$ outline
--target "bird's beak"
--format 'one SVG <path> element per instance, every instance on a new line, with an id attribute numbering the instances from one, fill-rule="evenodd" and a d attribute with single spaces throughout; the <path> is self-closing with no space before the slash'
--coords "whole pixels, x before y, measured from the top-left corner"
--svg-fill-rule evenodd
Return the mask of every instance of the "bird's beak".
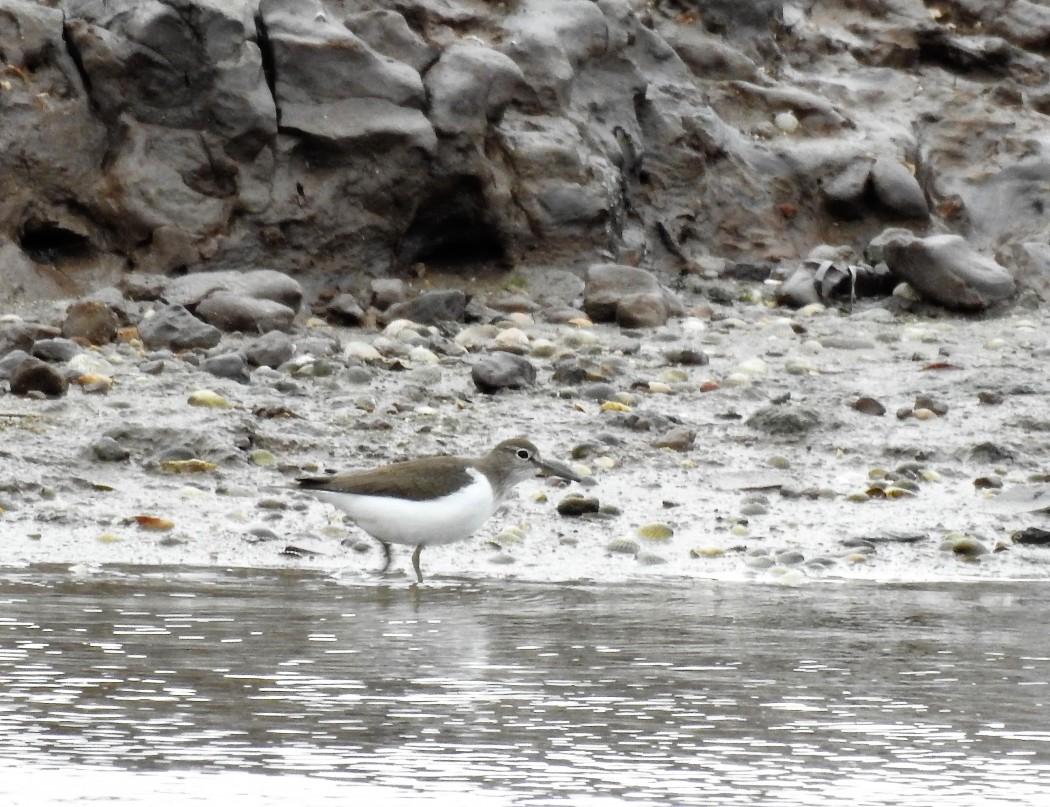
<path id="1" fill-rule="evenodd" d="M 567 465 L 554 461 L 539 459 L 533 460 L 538 469 L 548 474 L 579 483 L 584 479 L 571 470 Z"/>

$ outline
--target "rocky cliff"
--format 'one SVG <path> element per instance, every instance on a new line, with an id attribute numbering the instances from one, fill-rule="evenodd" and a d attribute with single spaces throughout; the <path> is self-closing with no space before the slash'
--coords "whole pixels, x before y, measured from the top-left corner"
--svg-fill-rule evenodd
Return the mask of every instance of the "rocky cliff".
<path id="1" fill-rule="evenodd" d="M 108 282 L 131 269 L 153 272 L 264 268 L 341 283 L 425 265 L 477 272 L 504 265 L 576 265 L 601 260 L 686 271 L 723 259 L 741 263 L 797 260 L 821 243 L 858 256 L 873 237 L 894 224 L 921 236 L 956 233 L 1038 289 L 1050 270 L 1049 4 L 1042 0 L 867 0 L 776 2 L 769 0 L 356 0 L 0 0 L 0 288 L 9 296 L 69 295 Z"/>

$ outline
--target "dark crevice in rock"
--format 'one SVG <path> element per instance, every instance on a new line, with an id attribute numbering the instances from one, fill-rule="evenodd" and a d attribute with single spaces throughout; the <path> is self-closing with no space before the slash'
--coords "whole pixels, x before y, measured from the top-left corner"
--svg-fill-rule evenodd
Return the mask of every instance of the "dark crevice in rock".
<path id="1" fill-rule="evenodd" d="M 91 79 L 85 67 L 80 50 L 71 31 L 69 19 L 63 15 L 62 35 L 66 50 L 75 66 L 84 90 L 93 111 L 97 113 L 97 106 L 93 96 Z"/>
<path id="2" fill-rule="evenodd" d="M 1014 57 L 1011 46 L 1004 42 L 994 42 L 977 45 L 962 37 L 955 37 L 940 29 L 932 29 L 919 32 L 917 36 L 919 59 L 920 63 L 933 64 L 951 72 L 957 72 L 975 78 L 985 77 L 990 79 L 1000 78 L 1008 73 L 1008 69 Z"/>
<path id="3" fill-rule="evenodd" d="M 90 257 L 94 251 L 88 236 L 74 232 L 51 221 L 32 216 L 25 221 L 19 230 L 18 241 L 23 252 L 38 263 L 53 265 L 67 261 Z"/>
<path id="4" fill-rule="evenodd" d="M 281 122 L 281 108 L 277 102 L 276 85 L 277 80 L 275 59 L 264 17 L 260 10 L 254 17 L 258 46 L 260 51 L 264 76 L 271 95 L 274 100 L 278 127 Z"/>
<path id="5" fill-rule="evenodd" d="M 480 180 L 472 176 L 460 176 L 449 180 L 429 195 L 419 207 L 398 248 L 397 262 L 400 267 L 407 267 L 421 261 L 432 267 L 447 268 L 461 268 L 465 266 L 503 264 L 508 256 L 503 237 L 486 215 L 487 205 Z"/>

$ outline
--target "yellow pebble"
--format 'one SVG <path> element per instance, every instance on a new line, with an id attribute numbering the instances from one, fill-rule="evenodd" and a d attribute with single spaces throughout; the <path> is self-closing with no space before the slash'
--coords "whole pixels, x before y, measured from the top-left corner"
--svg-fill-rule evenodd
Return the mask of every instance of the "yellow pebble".
<path id="1" fill-rule="evenodd" d="M 231 403 L 225 398 L 211 390 L 205 389 L 192 391 L 188 399 L 188 405 L 212 408 L 231 408 Z"/>

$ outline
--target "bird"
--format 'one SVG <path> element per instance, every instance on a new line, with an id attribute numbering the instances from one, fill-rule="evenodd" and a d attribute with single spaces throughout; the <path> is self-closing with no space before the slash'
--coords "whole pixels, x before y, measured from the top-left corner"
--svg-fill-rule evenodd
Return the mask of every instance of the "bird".
<path id="1" fill-rule="evenodd" d="M 357 526 L 380 542 L 384 555 L 383 574 L 391 563 L 391 544 L 415 546 L 411 561 L 419 584 L 423 582 L 419 556 L 425 546 L 447 544 L 469 538 L 489 519 L 518 483 L 544 472 L 579 483 L 583 479 L 566 466 L 543 459 L 536 445 L 524 436 L 501 441 L 482 457 L 433 456 L 400 462 L 363 472 L 296 479 L 299 488 L 346 513 Z"/>

